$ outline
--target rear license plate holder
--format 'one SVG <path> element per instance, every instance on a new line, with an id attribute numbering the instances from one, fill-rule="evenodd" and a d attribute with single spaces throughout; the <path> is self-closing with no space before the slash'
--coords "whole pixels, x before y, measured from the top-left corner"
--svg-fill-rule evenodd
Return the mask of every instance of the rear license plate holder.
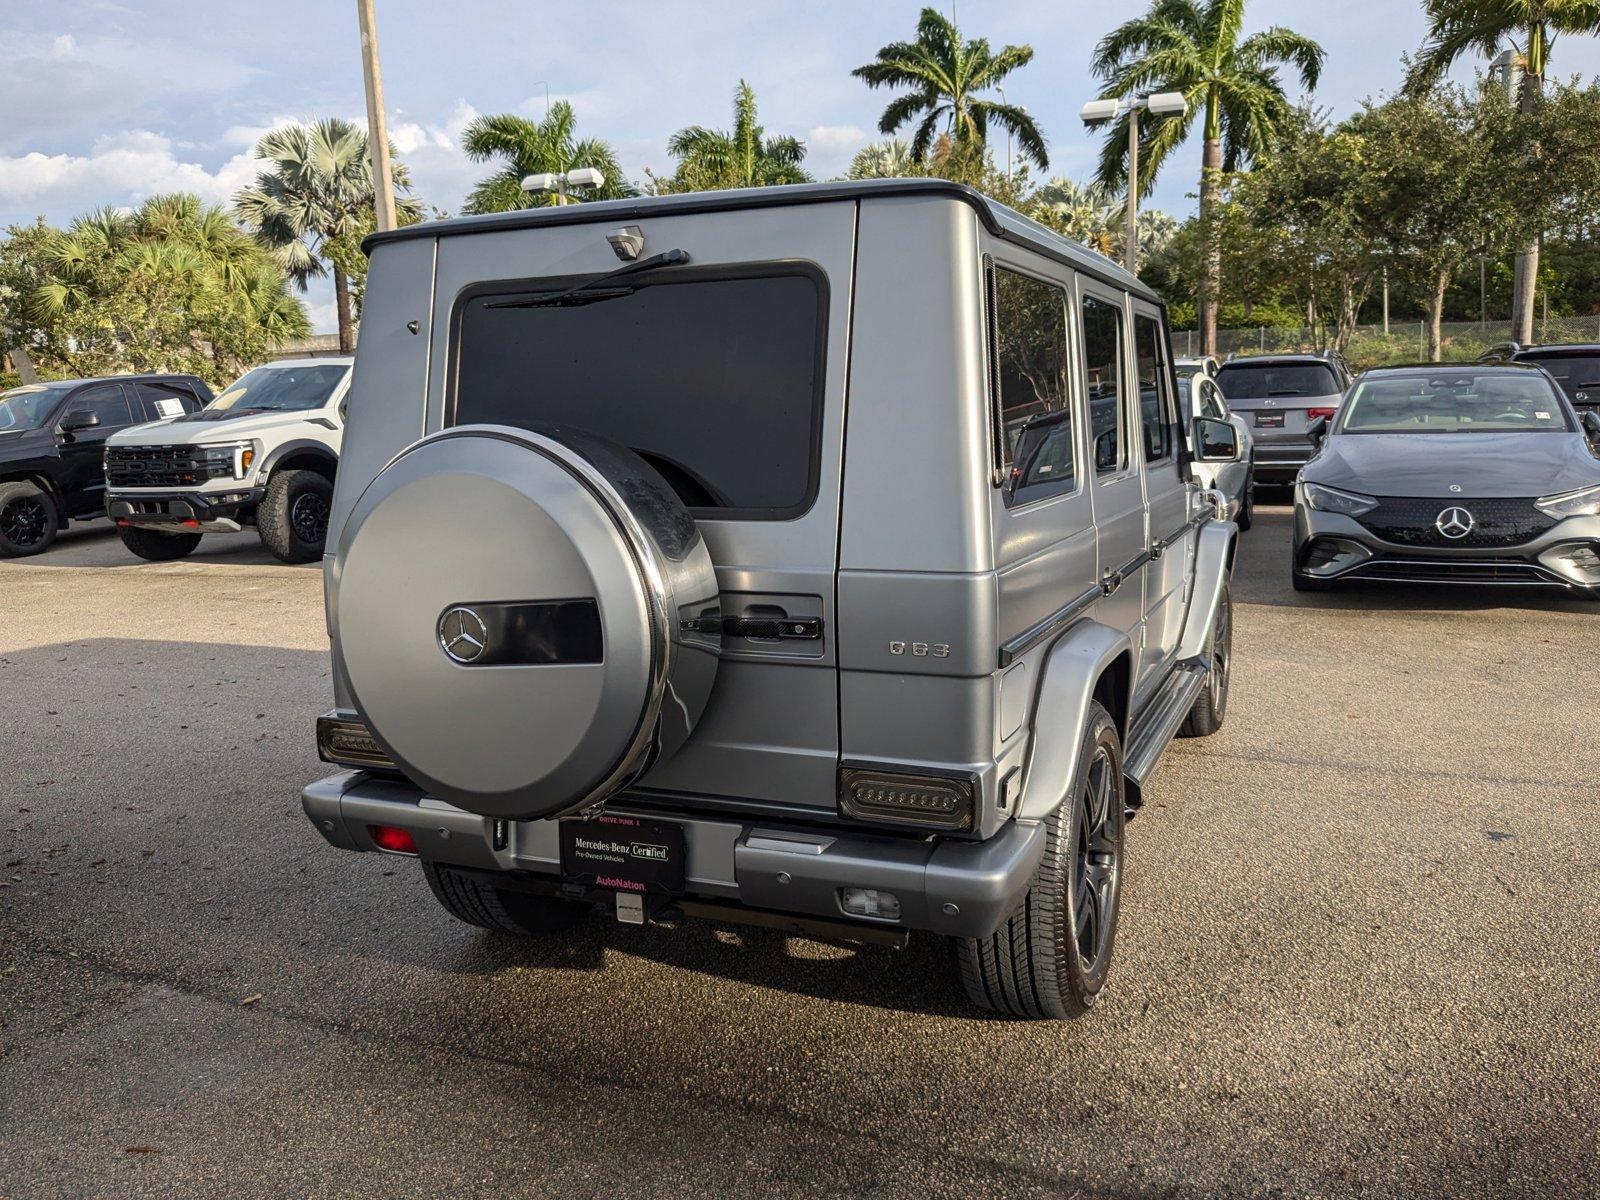
<path id="1" fill-rule="evenodd" d="M 567 883 L 620 891 L 677 894 L 685 890 L 687 849 L 683 826 L 675 823 L 611 814 L 591 819 L 570 819 L 559 822 L 561 869 Z"/>
<path id="2" fill-rule="evenodd" d="M 1283 428 L 1285 424 L 1285 413 L 1280 412 L 1256 412 L 1255 417 L 1255 425 L 1259 428 Z"/>

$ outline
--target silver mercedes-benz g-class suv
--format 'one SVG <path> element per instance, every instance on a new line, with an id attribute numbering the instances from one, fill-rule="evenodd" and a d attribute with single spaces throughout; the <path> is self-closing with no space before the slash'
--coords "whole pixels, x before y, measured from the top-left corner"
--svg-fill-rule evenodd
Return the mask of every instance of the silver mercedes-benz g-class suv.
<path id="1" fill-rule="evenodd" d="M 334 846 L 416 856 L 438 901 L 459 919 L 509 933 L 565 927 L 601 903 L 622 922 L 743 921 L 840 940 L 901 943 L 915 930 L 953 938 L 960 981 L 976 1004 L 1021 1017 L 1071 1017 L 1095 1003 L 1112 955 L 1124 866 L 1124 823 L 1172 736 L 1210 734 L 1226 713 L 1231 633 L 1228 583 L 1237 530 L 1190 480 L 1190 461 L 1235 459 L 1238 434 L 1225 420 L 1180 424 L 1164 310 L 1158 297 L 1114 265 L 967 188 L 919 180 L 817 185 L 592 203 L 414 225 L 370 238 L 371 272 L 325 564 L 336 708 L 318 722 L 319 753 L 345 770 L 305 789 L 305 812 Z"/>

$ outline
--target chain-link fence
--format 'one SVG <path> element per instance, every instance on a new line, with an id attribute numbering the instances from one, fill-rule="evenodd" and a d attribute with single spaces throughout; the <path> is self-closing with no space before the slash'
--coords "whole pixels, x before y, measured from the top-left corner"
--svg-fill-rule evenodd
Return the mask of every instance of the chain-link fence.
<path id="1" fill-rule="evenodd" d="M 1426 322 L 1390 322 L 1386 330 L 1382 325 L 1358 325 L 1345 355 L 1355 369 L 1387 364 L 1428 360 L 1428 330 Z M 1218 330 L 1218 352 L 1221 356 L 1325 351 L 1332 341 L 1329 329 L 1262 327 Z M 1510 322 L 1446 322 L 1442 327 L 1442 359 L 1459 361 L 1476 359 L 1487 351 L 1512 340 Z M 1600 316 L 1552 318 L 1534 322 L 1535 343 L 1600 342 Z M 1200 336 L 1195 330 L 1173 331 L 1174 352 L 1184 357 L 1199 354 Z"/>

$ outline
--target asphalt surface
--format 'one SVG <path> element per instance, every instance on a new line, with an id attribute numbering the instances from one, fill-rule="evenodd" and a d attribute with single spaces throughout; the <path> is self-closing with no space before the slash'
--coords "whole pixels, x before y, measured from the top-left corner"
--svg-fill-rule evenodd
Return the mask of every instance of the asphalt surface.
<path id="1" fill-rule="evenodd" d="M 1129 873 L 1111 990 L 1091 1018 L 1062 1025 L 986 1020 L 965 1008 L 937 942 L 856 952 L 757 931 L 625 929 L 603 919 L 546 942 L 518 942 L 457 925 L 434 904 L 414 862 L 328 848 L 302 818 L 297 789 L 319 775 L 311 724 L 331 698 L 318 572 L 276 564 L 250 538 L 216 539 L 180 564 L 139 564 L 104 530 L 72 534 L 46 557 L 0 565 L 0 1196 L 351 1195 L 608 1197 L 729 1195 L 1544 1196 L 1600 1193 L 1600 747 L 1600 606 L 1531 597 L 1385 590 L 1302 598 L 1288 589 L 1286 510 L 1265 509 L 1240 553 L 1231 713 L 1217 737 L 1174 746 L 1129 834 Z"/>

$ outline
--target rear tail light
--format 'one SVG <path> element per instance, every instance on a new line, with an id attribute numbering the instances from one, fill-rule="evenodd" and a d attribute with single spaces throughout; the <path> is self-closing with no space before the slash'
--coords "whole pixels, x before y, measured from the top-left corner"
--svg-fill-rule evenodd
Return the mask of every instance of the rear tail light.
<path id="1" fill-rule="evenodd" d="M 975 809 L 975 782 L 969 777 L 903 773 L 847 766 L 840 771 L 839 804 L 842 815 L 858 819 L 945 829 L 968 829 L 972 827 Z"/>
<path id="2" fill-rule="evenodd" d="M 368 825 L 368 831 L 374 844 L 381 850 L 395 854 L 417 855 L 418 851 L 413 836 L 408 830 L 398 827 L 379 825 Z"/>
<path id="3" fill-rule="evenodd" d="M 321 759 L 332 764 L 365 769 L 397 770 L 394 763 L 373 736 L 364 722 L 355 718 L 331 713 L 318 717 L 316 727 L 318 752 Z"/>
<path id="4" fill-rule="evenodd" d="M 1307 410 L 1307 417 L 1308 421 L 1314 421 L 1320 418 L 1325 418 L 1331 421 L 1336 415 L 1338 411 L 1337 405 L 1334 407 L 1312 407 Z"/>

